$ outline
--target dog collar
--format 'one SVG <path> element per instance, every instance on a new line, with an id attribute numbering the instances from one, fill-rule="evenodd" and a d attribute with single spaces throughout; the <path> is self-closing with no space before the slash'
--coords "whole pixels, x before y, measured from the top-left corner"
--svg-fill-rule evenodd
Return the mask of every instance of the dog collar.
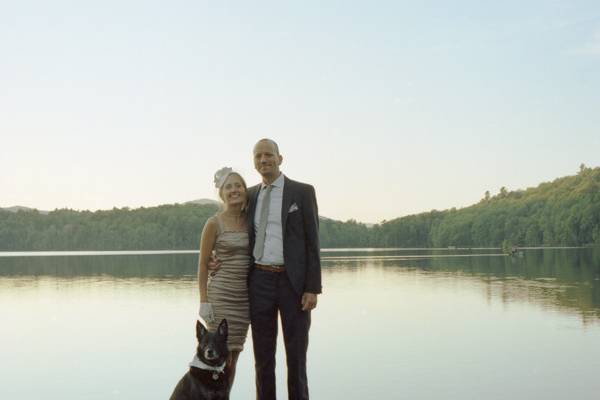
<path id="1" fill-rule="evenodd" d="M 200 360 L 196 354 L 189 364 L 190 367 L 192 367 L 207 371 L 211 371 L 213 372 L 212 376 L 213 380 L 218 380 L 219 374 L 223 373 L 226 365 L 226 362 L 219 366 L 212 366 L 205 363 L 201 360 Z"/>

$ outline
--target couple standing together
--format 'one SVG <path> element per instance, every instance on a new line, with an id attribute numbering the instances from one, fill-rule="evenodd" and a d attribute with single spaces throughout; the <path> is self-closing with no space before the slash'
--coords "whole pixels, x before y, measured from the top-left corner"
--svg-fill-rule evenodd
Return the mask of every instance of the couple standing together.
<path id="1" fill-rule="evenodd" d="M 224 205 L 223 211 L 208 219 L 202 233 L 199 264 L 200 316 L 213 331 L 222 318 L 227 319 L 229 330 L 228 344 L 230 358 L 227 364 L 231 387 L 235 374 L 235 367 L 246 338 L 249 322 L 251 326 L 255 364 L 257 400 L 272 400 L 276 399 L 275 380 L 275 358 L 278 328 L 278 314 L 281 318 L 286 354 L 289 399 L 309 399 L 306 366 L 306 357 L 312 309 L 317 306 L 317 296 L 321 291 L 321 274 L 318 233 L 319 225 L 316 197 L 312 186 L 291 180 L 281 173 L 280 168 L 283 159 L 275 142 L 270 139 L 260 139 L 253 148 L 254 164 L 263 182 L 248 189 L 241 175 L 229 169 L 222 169 L 215 174 L 215 182 Z M 216 253 L 216 260 L 211 257 L 213 249 Z"/>

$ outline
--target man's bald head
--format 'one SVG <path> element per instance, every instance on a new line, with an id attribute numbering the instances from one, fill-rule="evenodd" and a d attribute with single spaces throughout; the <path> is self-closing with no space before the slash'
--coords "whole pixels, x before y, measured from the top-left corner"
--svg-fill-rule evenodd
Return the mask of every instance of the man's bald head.
<path id="1" fill-rule="evenodd" d="M 274 140 L 267 138 L 262 138 L 264 139 L 260 139 L 255 145 L 254 149 L 256 149 L 257 146 L 262 143 L 267 143 L 274 147 L 273 148 L 273 149 L 276 155 L 278 155 L 280 154 L 278 145 Z"/>

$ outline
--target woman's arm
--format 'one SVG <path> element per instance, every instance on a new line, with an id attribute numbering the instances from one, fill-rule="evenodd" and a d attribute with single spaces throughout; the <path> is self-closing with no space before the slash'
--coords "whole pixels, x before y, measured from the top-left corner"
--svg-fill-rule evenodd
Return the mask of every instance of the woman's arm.
<path id="1" fill-rule="evenodd" d="M 208 270 L 208 262 L 216 241 L 217 231 L 217 224 L 216 217 L 212 217 L 207 220 L 202 233 L 200 244 L 200 252 L 198 268 L 198 278 L 200 297 L 200 302 L 204 303 L 208 302 L 207 292 Z"/>

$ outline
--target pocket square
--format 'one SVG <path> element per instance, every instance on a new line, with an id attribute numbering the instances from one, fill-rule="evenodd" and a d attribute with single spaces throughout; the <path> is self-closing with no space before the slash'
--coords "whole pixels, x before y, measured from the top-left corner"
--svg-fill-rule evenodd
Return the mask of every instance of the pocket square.
<path id="1" fill-rule="evenodd" d="M 296 203 L 293 203 L 290 207 L 288 211 L 288 213 L 291 213 L 298 210 L 299 208 Z"/>

